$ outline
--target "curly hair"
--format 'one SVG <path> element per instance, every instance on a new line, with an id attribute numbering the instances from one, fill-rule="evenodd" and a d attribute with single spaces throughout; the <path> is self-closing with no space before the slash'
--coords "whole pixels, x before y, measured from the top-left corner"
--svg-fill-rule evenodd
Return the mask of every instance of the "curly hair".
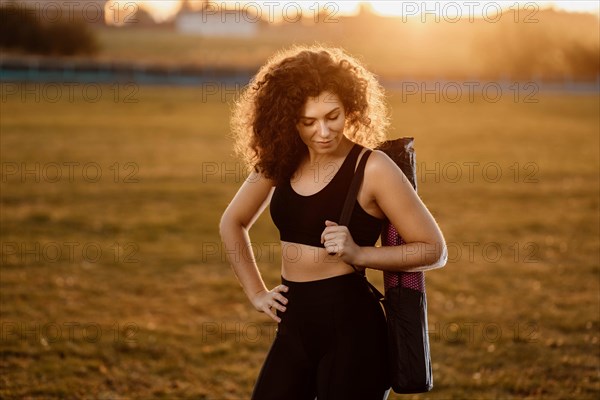
<path id="1" fill-rule="evenodd" d="M 269 58 L 234 102 L 230 124 L 236 156 L 242 159 L 246 166 L 279 184 L 289 180 L 309 150 L 302 140 L 296 127 L 304 104 L 309 97 L 315 97 L 326 90 L 336 94 L 344 107 L 346 116 L 345 135 L 350 140 L 372 149 L 386 139 L 386 131 L 389 125 L 389 112 L 384 100 L 384 90 L 375 77 L 356 59 L 340 48 L 333 48 L 316 45 L 297 45 L 281 50 Z"/>

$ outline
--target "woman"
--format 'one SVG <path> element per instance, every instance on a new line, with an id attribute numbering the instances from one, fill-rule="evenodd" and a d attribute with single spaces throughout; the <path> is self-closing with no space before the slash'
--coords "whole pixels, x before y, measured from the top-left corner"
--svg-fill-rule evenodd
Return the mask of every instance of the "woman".
<path id="1" fill-rule="evenodd" d="M 297 46 L 274 55 L 259 71 L 235 104 L 231 124 L 237 152 L 253 169 L 223 214 L 220 224 L 220 234 L 233 269 L 252 305 L 278 323 L 277 332 L 253 390 L 252 399 L 344 399 L 384 399 L 389 392 L 386 352 L 386 322 L 382 308 L 353 268 L 398 271 L 435 263 L 445 253 L 445 242 L 439 227 L 398 166 L 384 152 L 371 150 L 384 140 L 389 121 L 382 87 L 360 62 L 340 49 L 317 46 Z M 269 203 L 271 216 L 280 233 L 282 249 L 281 285 L 268 289 L 262 279 L 251 251 L 248 231 Z M 352 177 L 362 156 L 368 157 L 364 169 L 364 178 L 348 227 L 337 224 Z M 391 222 L 406 242 L 403 246 L 374 247 L 385 220 Z"/>

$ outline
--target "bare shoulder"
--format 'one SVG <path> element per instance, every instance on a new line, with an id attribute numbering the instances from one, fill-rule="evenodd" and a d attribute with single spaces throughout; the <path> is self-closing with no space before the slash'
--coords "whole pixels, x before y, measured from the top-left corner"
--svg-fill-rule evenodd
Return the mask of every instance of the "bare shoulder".
<path id="1" fill-rule="evenodd" d="M 264 176 L 264 174 L 253 170 L 245 180 L 227 207 L 223 215 L 223 219 L 227 218 L 241 224 L 242 226 L 249 227 L 253 224 L 269 203 L 275 188 L 275 184 L 273 180 Z"/>
<path id="2" fill-rule="evenodd" d="M 398 165 L 383 151 L 375 149 L 372 152 L 365 166 L 365 177 L 372 179 L 376 179 L 380 180 L 385 178 L 396 177 L 406 177 Z"/>
<path id="3" fill-rule="evenodd" d="M 266 177 L 262 172 L 258 172 L 254 170 L 252 170 L 245 180 L 245 183 L 255 184 L 266 187 L 274 187 L 276 182 L 272 179 Z"/>
<path id="4" fill-rule="evenodd" d="M 275 183 L 273 179 L 268 178 L 261 172 L 257 172 L 253 170 L 247 177 L 239 190 L 237 195 L 243 195 L 243 198 L 252 202 L 261 202 L 266 200 L 271 195 L 275 188 Z"/>
<path id="5" fill-rule="evenodd" d="M 387 154 L 380 150 L 373 150 L 365 167 L 365 180 L 369 181 L 370 194 L 378 206 L 407 243 L 415 241 L 426 242 L 443 241 L 440 231 L 433 217 L 414 189 L 408 178 L 401 169 Z"/>
<path id="6" fill-rule="evenodd" d="M 379 204 L 378 198 L 386 197 L 391 200 L 393 197 L 397 197 L 401 193 L 410 196 L 415 193 L 409 193 L 414 191 L 410 182 L 402 170 L 385 152 L 376 149 L 371 151 L 370 155 L 365 166 L 364 178 L 370 193 L 370 197 L 375 199 Z"/>

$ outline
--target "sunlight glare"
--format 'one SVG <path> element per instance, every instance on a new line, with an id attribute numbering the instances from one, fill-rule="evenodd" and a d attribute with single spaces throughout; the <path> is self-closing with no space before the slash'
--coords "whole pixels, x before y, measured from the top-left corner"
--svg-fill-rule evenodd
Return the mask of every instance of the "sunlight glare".
<path id="1" fill-rule="evenodd" d="M 303 2 L 294 3 L 302 7 L 304 16 L 313 13 L 317 4 L 319 8 L 327 7 L 327 11 L 332 13 L 332 17 L 357 14 L 361 3 L 365 4 L 377 14 L 384 16 L 402 16 L 403 11 L 409 16 L 415 16 L 424 13 L 431 15 L 442 15 L 446 18 L 453 19 L 458 15 L 467 18 L 469 10 L 473 11 L 473 4 L 477 4 L 475 8 L 475 17 L 480 17 L 481 9 L 486 7 L 486 3 L 500 3 L 493 1 L 466 2 L 472 5 L 468 6 L 462 1 L 446 3 L 441 1 L 428 2 L 409 0 L 388 1 L 374 0 L 373 1 Z M 163 22 L 176 15 L 182 6 L 183 0 L 137 0 L 126 2 L 114 0 L 108 0 L 106 9 L 117 7 L 123 8 L 124 3 L 129 9 L 130 13 L 133 6 L 142 8 L 150 13 L 156 22 Z M 522 7 L 534 4 L 540 9 L 551 8 L 572 12 L 585 12 L 600 16 L 600 1 L 530 1 L 514 0 L 500 4 L 503 9 L 514 7 L 517 3 Z M 243 8 L 248 3 L 260 6 L 263 12 L 263 16 L 268 20 L 269 8 L 265 3 L 273 7 L 274 2 L 256 1 L 239 1 L 223 0 L 218 2 L 210 1 L 218 7 L 233 8 Z M 187 1 L 193 10 L 200 8 L 204 2 L 196 0 Z M 275 7 L 275 13 L 282 13 L 281 7 Z M 126 9 L 121 14 L 126 13 Z"/>
<path id="2" fill-rule="evenodd" d="M 153 16 L 154 19 L 158 22 L 164 21 L 177 14 L 182 5 L 180 1 L 166 0 L 152 0 L 150 1 L 139 1 L 140 5 Z"/>
<path id="3" fill-rule="evenodd" d="M 403 12 L 408 12 L 408 16 L 413 16 L 416 9 L 417 14 L 425 12 L 431 15 L 444 15 L 448 18 L 453 18 L 457 15 L 467 16 L 470 10 L 476 10 L 481 15 L 481 9 L 486 8 L 486 3 L 493 3 L 498 4 L 498 2 L 488 0 L 477 2 L 456 2 L 446 3 L 439 1 L 424 3 L 423 2 L 398 0 L 398 1 L 376 1 L 367 1 L 372 7 L 373 11 L 380 15 L 387 16 L 402 16 Z M 521 7 L 530 7 L 535 6 L 541 9 L 553 8 L 570 12 L 583 12 L 600 15 L 600 1 L 543 1 L 516 0 L 499 4 L 503 10 L 510 9 L 514 9 L 516 3 Z"/>

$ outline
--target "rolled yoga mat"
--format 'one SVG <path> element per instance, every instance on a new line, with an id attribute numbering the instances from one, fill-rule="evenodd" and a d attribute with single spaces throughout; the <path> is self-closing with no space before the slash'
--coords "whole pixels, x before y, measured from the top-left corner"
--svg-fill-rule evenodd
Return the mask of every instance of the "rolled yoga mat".
<path id="1" fill-rule="evenodd" d="M 414 141 L 414 137 L 405 137 L 397 139 L 389 140 L 379 145 L 376 149 L 385 152 L 400 168 L 409 180 L 415 191 L 417 190 L 416 177 L 416 158 L 413 145 Z M 386 291 L 390 288 L 399 286 L 425 292 L 425 278 L 423 272 L 392 272 L 384 271 L 384 287 Z M 397 246 L 405 243 L 393 225 L 387 220 L 382 228 L 381 237 L 382 246 Z"/>

